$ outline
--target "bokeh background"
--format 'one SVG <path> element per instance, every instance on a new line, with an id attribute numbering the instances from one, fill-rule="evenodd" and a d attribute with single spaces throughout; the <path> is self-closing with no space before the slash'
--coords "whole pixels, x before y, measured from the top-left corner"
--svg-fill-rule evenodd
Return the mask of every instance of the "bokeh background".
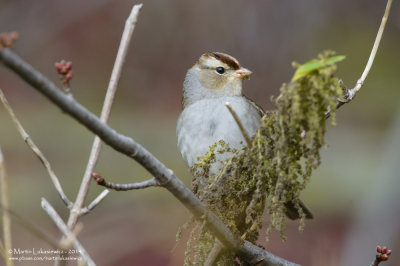
<path id="1" fill-rule="evenodd" d="M 176 147 L 175 127 L 180 108 L 182 82 L 186 71 L 203 52 L 220 51 L 231 54 L 255 74 L 245 84 L 245 94 L 267 109 L 274 108 L 269 97 L 278 95 L 281 84 L 290 80 L 293 73 L 291 61 L 306 62 L 323 50 L 332 49 L 348 58 L 339 64 L 338 75 L 351 88 L 363 71 L 384 11 L 386 1 L 360 0 L 327 0 L 201 1 L 165 0 L 161 1 L 145 1 L 136 27 L 109 124 L 118 131 L 132 137 L 155 155 L 189 185 L 191 178 Z M 259 243 L 278 255 L 304 265 L 368 265 L 374 259 L 376 244 L 388 244 L 393 250 L 392 259 L 384 265 L 400 265 L 400 203 L 400 107 L 400 3 L 395 0 L 376 60 L 364 86 L 353 102 L 340 109 L 337 119 L 338 126 L 328 128 L 327 139 L 330 148 L 322 150 L 322 164 L 314 174 L 302 197 L 314 212 L 315 220 L 306 223 L 305 232 L 297 232 L 297 222 L 288 222 L 285 244 L 274 231 L 268 244 L 261 236 Z M 53 63 L 63 59 L 72 60 L 74 75 L 71 86 L 75 98 L 93 112 L 99 114 L 126 18 L 135 1 L 88 0 L 84 1 L 40 0 L 0 0 L 0 32 L 18 31 L 20 37 L 13 49 L 25 59 L 51 79 L 58 82 Z M 158 187 L 144 190 L 125 192 L 111 192 L 100 206 L 80 220 L 84 226 L 79 238 L 98 265 L 183 265 L 186 231 L 174 250 L 176 231 L 191 215 L 170 193 Z M 0 86 L 30 135 L 50 161 L 68 196 L 75 199 L 94 136 L 0 64 Z M 20 138 L 2 106 L 0 112 L 0 145 L 4 153 L 9 181 L 11 209 L 44 231 L 56 241 L 61 235 L 39 205 L 41 197 L 48 199 L 65 220 L 69 215 L 52 185 L 45 169 Z M 105 146 L 95 170 L 114 182 L 127 183 L 144 180 L 150 176 L 141 166 Z M 14 247 L 24 249 L 48 247 L 41 239 L 14 222 L 12 228 Z M 103 190 L 92 183 L 88 197 L 89 202 Z M 16 265 L 38 265 L 33 262 L 21 262 Z"/>

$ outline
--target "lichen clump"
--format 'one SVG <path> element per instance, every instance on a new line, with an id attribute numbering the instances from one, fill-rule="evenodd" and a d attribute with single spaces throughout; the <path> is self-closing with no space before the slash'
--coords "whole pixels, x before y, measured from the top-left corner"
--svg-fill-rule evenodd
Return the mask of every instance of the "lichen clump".
<path id="1" fill-rule="evenodd" d="M 211 146 L 209 152 L 194 165 L 192 169 L 193 177 L 193 190 L 203 203 L 221 219 L 233 232 L 254 243 L 257 239 L 261 228 L 264 209 L 269 213 L 269 225 L 266 232 L 276 229 L 283 236 L 285 226 L 285 203 L 291 201 L 298 209 L 301 217 L 299 229 L 303 228 L 305 215 L 299 206 L 299 198 L 301 191 L 305 189 L 313 170 L 320 164 L 320 149 L 325 145 L 324 136 L 326 129 L 326 112 L 330 110 L 332 124 L 335 124 L 335 110 L 337 99 L 341 99 L 343 93 L 338 81 L 334 74 L 336 70 L 336 63 L 344 58 L 335 56 L 333 52 L 328 51 L 320 54 L 317 58 L 303 65 L 295 64 L 296 72 L 291 82 L 282 85 L 279 96 L 274 100 L 276 109 L 270 112 L 266 112 L 262 119 L 260 128 L 252 138 L 252 144 L 239 150 L 233 150 L 223 140 Z M 188 244 L 185 265 L 202 265 L 209 255 L 215 243 L 215 237 L 208 231 L 205 221 L 196 221 Z M 224 250 L 219 255 L 215 265 L 235 265 L 235 256 L 231 252 Z M 226 161 L 218 162 L 216 154 L 227 152 L 232 153 L 232 157 Z M 210 166 L 216 163 L 223 165 L 219 174 L 210 174 Z"/>

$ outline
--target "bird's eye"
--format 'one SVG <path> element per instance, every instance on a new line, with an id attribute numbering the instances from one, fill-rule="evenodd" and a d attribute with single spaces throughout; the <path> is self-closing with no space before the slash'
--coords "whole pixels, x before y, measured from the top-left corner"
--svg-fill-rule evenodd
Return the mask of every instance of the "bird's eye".
<path id="1" fill-rule="evenodd" d="M 225 71 L 224 67 L 218 67 L 217 66 L 216 71 L 218 74 L 223 74 Z"/>

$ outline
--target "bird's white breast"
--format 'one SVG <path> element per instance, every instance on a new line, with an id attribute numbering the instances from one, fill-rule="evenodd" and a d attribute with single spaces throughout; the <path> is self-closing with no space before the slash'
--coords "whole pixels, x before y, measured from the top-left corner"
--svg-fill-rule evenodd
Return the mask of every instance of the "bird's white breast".
<path id="1" fill-rule="evenodd" d="M 244 138 L 237 124 L 234 120 L 231 114 L 225 105 L 226 101 L 230 103 L 240 119 L 249 136 L 253 136 L 256 130 L 259 126 L 261 117 L 258 110 L 251 104 L 247 98 L 240 96 L 225 96 L 227 97 L 208 98 L 196 101 L 185 108 L 182 112 L 178 120 L 177 130 L 178 144 L 179 149 L 185 161 L 189 167 L 192 167 L 199 157 L 204 156 L 208 151 L 211 145 L 221 140 L 225 141 L 231 148 L 237 149 L 246 145 Z"/>

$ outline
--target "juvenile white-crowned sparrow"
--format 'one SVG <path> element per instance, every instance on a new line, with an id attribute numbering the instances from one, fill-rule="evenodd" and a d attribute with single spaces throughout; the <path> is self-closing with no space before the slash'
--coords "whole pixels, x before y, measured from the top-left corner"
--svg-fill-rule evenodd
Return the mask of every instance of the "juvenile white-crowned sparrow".
<path id="1" fill-rule="evenodd" d="M 228 144 L 230 148 L 239 149 L 246 145 L 243 135 L 226 106 L 224 103 L 229 102 L 241 121 L 248 135 L 252 137 L 260 125 L 260 120 L 264 113 L 261 108 L 242 94 L 242 84 L 244 79 L 249 78 L 252 72 L 249 70 L 240 66 L 239 62 L 231 56 L 220 52 L 204 53 L 199 59 L 188 71 L 185 78 L 183 86 L 183 97 L 182 104 L 183 110 L 178 119 L 177 128 L 178 147 L 186 164 L 191 168 L 199 157 L 203 157 L 209 150 L 211 145 L 221 140 Z M 291 219 L 296 219 L 300 217 L 293 203 L 286 203 L 286 214 Z M 300 205 L 308 218 L 313 217 L 301 202 Z M 220 169 L 219 165 L 215 166 L 211 170 L 213 174 Z M 219 155 L 219 159 L 225 159 L 232 154 Z"/>

